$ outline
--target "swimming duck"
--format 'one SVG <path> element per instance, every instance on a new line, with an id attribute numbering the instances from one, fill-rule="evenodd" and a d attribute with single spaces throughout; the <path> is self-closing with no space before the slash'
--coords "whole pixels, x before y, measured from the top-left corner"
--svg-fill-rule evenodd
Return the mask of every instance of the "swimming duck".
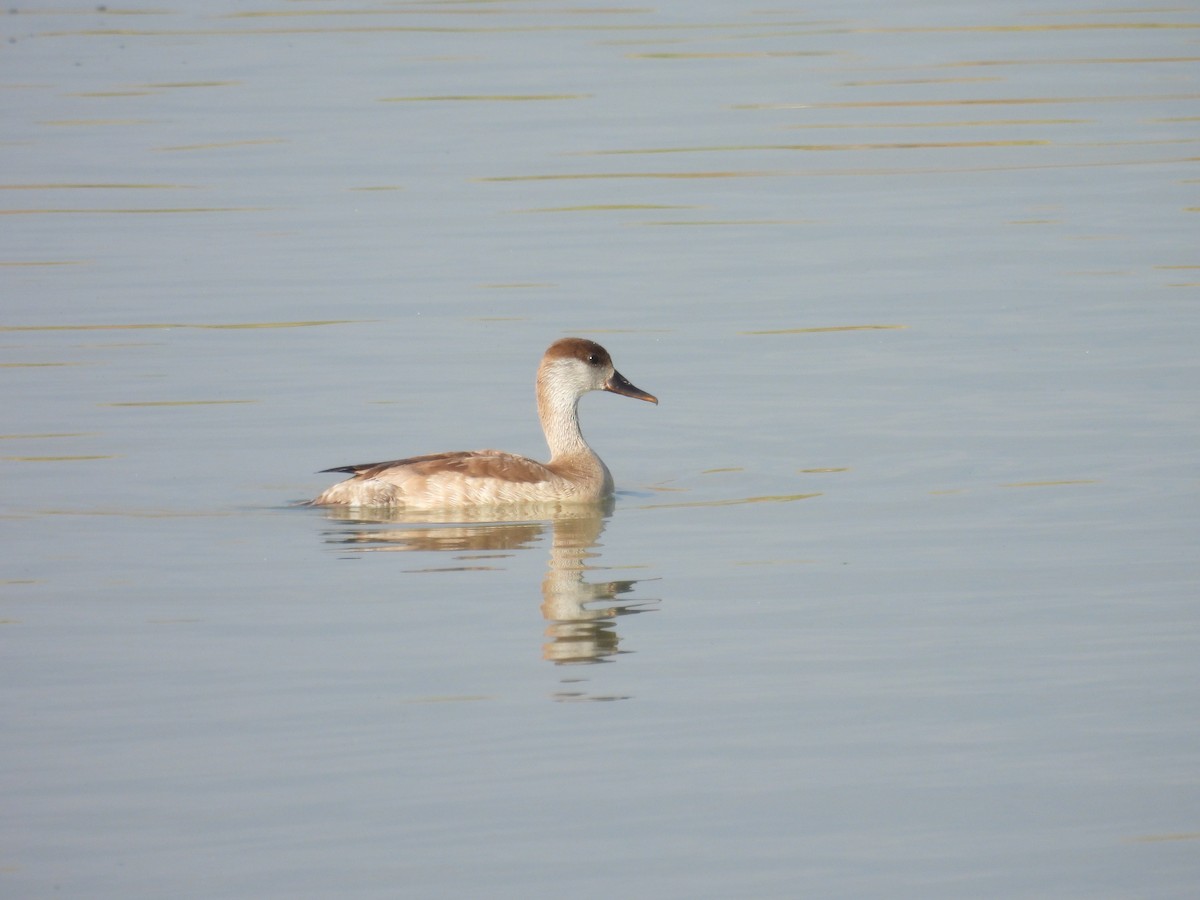
<path id="1" fill-rule="evenodd" d="M 547 463 L 496 450 L 446 452 L 384 462 L 336 467 L 322 471 L 348 473 L 353 477 L 333 485 L 310 502 L 314 505 L 404 508 L 426 510 L 485 506 L 515 502 L 532 503 L 589 503 L 613 494 L 612 473 L 584 439 L 578 420 L 578 401 L 586 392 L 602 390 L 658 404 L 656 397 L 635 387 L 615 369 L 608 351 L 593 341 L 575 337 L 557 340 L 547 349 L 537 370 L 536 387 L 538 415 L 551 455 Z"/>

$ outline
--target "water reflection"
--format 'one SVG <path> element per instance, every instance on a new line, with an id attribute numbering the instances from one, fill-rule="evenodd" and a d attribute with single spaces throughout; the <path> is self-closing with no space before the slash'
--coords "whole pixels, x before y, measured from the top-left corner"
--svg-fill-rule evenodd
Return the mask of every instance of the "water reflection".
<path id="1" fill-rule="evenodd" d="M 599 538 L 613 509 L 612 501 L 600 505 L 571 507 L 554 504 L 523 504 L 505 508 L 505 521 L 496 521 L 496 511 L 455 511 L 442 514 L 381 509 L 328 509 L 327 517 L 341 526 L 326 534 L 326 541 L 359 552 L 446 552 L 454 555 L 452 565 L 407 570 L 411 572 L 479 571 L 499 568 L 491 561 L 505 558 L 517 551 L 531 550 L 550 533 L 550 551 L 547 571 L 541 582 L 541 612 L 547 622 L 541 656 L 556 665 L 606 662 L 622 652 L 616 624 L 618 618 L 657 608 L 658 599 L 620 599 L 633 591 L 638 580 L 587 581 L 586 573 L 602 568 L 591 562 L 598 558 Z"/>

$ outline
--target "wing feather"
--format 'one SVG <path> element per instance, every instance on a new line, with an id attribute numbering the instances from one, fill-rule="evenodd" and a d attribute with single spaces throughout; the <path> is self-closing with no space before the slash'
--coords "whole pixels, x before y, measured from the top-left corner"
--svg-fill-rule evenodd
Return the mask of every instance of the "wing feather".
<path id="1" fill-rule="evenodd" d="M 552 471 L 545 465 L 529 458 L 494 450 L 480 450 L 439 453 L 382 462 L 351 465 L 327 469 L 322 472 L 348 473 L 360 479 L 387 478 L 390 470 L 420 476 L 427 479 L 442 473 L 456 473 L 468 478 L 493 479 L 514 483 L 536 483 L 546 481 L 554 477 Z"/>

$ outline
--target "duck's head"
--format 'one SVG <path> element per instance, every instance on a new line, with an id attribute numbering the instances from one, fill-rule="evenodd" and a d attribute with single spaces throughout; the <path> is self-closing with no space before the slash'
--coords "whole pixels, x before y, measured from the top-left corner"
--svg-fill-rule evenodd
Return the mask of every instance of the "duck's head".
<path id="1" fill-rule="evenodd" d="M 549 347 L 543 357 L 538 373 L 539 386 L 556 392 L 565 391 L 578 396 L 593 390 L 602 390 L 658 404 L 657 397 L 636 387 L 615 369 L 608 351 L 600 345 L 590 340 L 572 337 L 558 340 Z"/>

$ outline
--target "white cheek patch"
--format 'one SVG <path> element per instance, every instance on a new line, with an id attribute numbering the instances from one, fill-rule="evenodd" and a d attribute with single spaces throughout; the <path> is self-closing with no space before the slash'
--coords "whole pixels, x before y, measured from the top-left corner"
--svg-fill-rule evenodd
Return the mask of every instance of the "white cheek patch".
<path id="1" fill-rule="evenodd" d="M 551 372 L 549 395 L 556 401 L 570 402 L 571 398 L 587 391 L 597 389 L 592 372 L 581 362 L 570 359 L 556 360 L 552 365 Z"/>

